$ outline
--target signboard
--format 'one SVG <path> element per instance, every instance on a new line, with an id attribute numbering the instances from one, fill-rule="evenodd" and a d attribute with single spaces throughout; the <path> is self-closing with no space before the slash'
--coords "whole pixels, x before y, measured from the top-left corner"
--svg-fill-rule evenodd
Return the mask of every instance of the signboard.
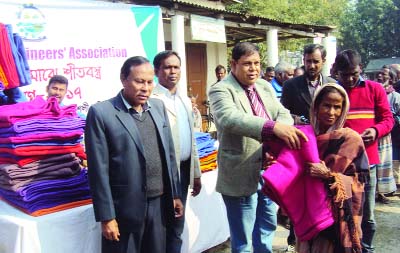
<path id="1" fill-rule="evenodd" d="M 194 40 L 214 42 L 221 43 L 226 43 L 225 29 L 225 25 L 224 20 L 206 17 L 201 16 L 192 14 L 190 17 L 191 25 L 190 23 L 192 39 Z"/>
<path id="2" fill-rule="evenodd" d="M 12 24 L 14 33 L 19 33 L 23 40 L 31 72 L 32 84 L 21 88 L 30 100 L 37 96 L 46 96 L 45 89 L 51 76 L 58 74 L 66 76 L 69 80 L 68 92 L 63 104 L 76 104 L 84 109 L 95 102 L 105 100 L 114 96 L 123 88 L 119 78 L 121 65 L 129 57 L 138 55 L 145 56 L 151 61 L 158 52 L 164 49 L 164 41 L 160 8 L 86 0 L 44 0 L 28 1 L 22 0 L 4 1 L 0 0 L 0 22 L 6 24 Z"/>

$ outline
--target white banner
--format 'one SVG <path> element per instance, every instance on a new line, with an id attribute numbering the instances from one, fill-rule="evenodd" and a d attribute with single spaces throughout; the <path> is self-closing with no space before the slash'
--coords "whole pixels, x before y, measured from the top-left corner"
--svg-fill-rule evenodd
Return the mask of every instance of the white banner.
<path id="1" fill-rule="evenodd" d="M 224 20 L 220 19 L 211 18 L 192 14 L 190 15 L 192 39 L 195 40 L 214 42 L 222 43 L 226 43 L 225 29 L 225 25 Z"/>
<path id="2" fill-rule="evenodd" d="M 162 27 L 161 12 L 159 7 L 148 7 L 96 1 L 81 0 L 57 1 L 46 0 L 34 1 L 28 5 L 26 0 L 0 1 L 0 22 L 6 24 L 12 24 L 14 33 L 18 33 L 23 39 L 27 57 L 31 72 L 32 84 L 21 88 L 30 100 L 37 96 L 46 96 L 45 88 L 52 75 L 59 74 L 66 76 L 69 80 L 68 92 L 63 104 L 76 104 L 82 107 L 114 96 L 123 88 L 119 78 L 121 65 L 129 57 L 139 55 L 147 57 L 151 61 L 157 52 L 164 49 L 164 41 Z"/>

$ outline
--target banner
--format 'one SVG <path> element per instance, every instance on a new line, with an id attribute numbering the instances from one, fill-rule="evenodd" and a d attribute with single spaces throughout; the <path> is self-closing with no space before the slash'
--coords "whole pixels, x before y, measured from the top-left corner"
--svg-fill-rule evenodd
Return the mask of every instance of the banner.
<path id="1" fill-rule="evenodd" d="M 192 39 L 194 40 L 214 42 L 221 43 L 226 43 L 225 26 L 224 20 L 207 17 L 191 14 L 190 17 L 190 24 Z"/>
<path id="2" fill-rule="evenodd" d="M 57 73 L 69 78 L 68 92 L 62 104 L 77 104 L 84 113 L 91 104 L 113 97 L 123 88 L 120 79 L 120 69 L 124 61 L 129 57 L 138 55 L 145 56 L 151 61 L 158 52 L 164 50 L 164 41 L 161 11 L 159 7 L 150 7 L 97 1 L 81 0 L 61 0 L 55 1 L 49 0 L 25 1 L 21 0 L 5 1 L 0 0 L 0 22 L 6 24 L 12 24 L 13 32 L 19 34 L 23 39 L 27 57 L 31 72 L 32 84 L 21 88 L 30 100 L 39 95 L 46 97 L 46 87 L 50 78 Z"/>

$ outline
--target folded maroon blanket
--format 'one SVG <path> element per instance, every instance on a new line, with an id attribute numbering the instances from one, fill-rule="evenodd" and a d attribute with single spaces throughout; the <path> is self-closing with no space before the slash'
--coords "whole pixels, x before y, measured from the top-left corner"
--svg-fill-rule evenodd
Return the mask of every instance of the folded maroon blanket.
<path id="1" fill-rule="evenodd" d="M 4 189 L 15 190 L 31 182 L 47 179 L 54 179 L 61 178 L 70 177 L 79 173 L 80 171 L 80 160 L 73 154 L 68 154 L 62 155 L 53 156 L 43 160 L 33 163 L 21 167 L 16 164 L 0 164 L 0 187 Z"/>
<path id="2" fill-rule="evenodd" d="M 305 163 L 310 162 L 316 163 L 320 162 L 315 135 L 312 126 L 296 126 L 306 134 L 309 140 L 308 142 L 302 142 L 302 148 L 299 150 L 292 150 L 279 140 L 269 143 L 271 150 L 277 158 L 277 162 L 271 166 L 264 172 L 262 176 L 265 181 L 263 191 L 267 195 L 279 205 L 288 215 L 294 226 L 296 237 L 301 241 L 310 240 L 320 232 L 332 225 L 334 221 L 331 209 L 329 207 L 329 201 L 323 181 L 309 176 L 305 171 Z"/>

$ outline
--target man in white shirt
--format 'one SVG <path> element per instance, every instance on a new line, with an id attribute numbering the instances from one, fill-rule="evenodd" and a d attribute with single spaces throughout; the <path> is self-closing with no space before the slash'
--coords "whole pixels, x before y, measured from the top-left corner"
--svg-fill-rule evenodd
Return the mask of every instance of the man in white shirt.
<path id="1" fill-rule="evenodd" d="M 169 120 L 171 128 L 180 178 L 183 205 L 185 207 L 189 184 L 192 189 L 191 195 L 194 196 L 198 195 L 201 189 L 201 182 L 200 177 L 201 175 L 196 143 L 194 138 L 193 121 L 193 113 L 190 99 L 186 96 L 181 96 L 178 89 L 178 83 L 180 79 L 181 69 L 181 61 L 179 55 L 173 51 L 168 50 L 159 53 L 154 57 L 153 64 L 155 69 L 155 73 L 158 79 L 158 85 L 153 89 L 152 97 L 163 100 L 166 106 Z M 167 225 L 167 253 L 180 253 L 182 244 L 181 236 L 184 226 L 184 216 L 176 219 Z"/>

